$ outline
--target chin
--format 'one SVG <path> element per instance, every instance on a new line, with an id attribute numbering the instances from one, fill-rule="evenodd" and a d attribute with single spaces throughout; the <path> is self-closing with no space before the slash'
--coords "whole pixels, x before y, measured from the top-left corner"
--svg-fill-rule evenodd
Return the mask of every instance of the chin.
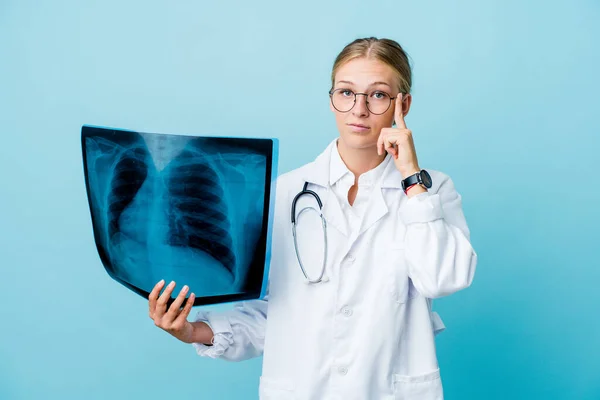
<path id="1" fill-rule="evenodd" d="M 376 148 L 377 142 L 377 137 L 373 138 L 372 134 L 362 134 L 351 132 L 343 132 L 340 136 L 340 138 L 348 148 L 359 149 Z"/>

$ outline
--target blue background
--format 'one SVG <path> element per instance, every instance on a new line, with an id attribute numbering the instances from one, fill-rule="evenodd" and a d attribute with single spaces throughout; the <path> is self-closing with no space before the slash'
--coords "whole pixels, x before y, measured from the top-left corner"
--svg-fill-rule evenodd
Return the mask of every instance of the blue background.
<path id="1" fill-rule="evenodd" d="M 256 399 L 261 358 L 236 364 L 197 357 L 192 348 L 155 327 L 147 315 L 147 302 L 110 279 L 100 264 L 93 240 L 82 172 L 80 128 L 83 123 L 152 132 L 280 137 L 280 173 L 311 161 L 337 134 L 327 95 L 331 67 L 336 54 L 353 38 L 372 35 L 397 39 L 413 58 L 415 99 L 406 123 L 413 130 L 421 166 L 442 170 L 452 176 L 461 195 L 480 264 L 472 288 L 434 303 L 449 329 L 438 337 L 438 352 L 447 399 L 600 399 L 600 264 L 597 256 L 600 186 L 596 175 L 598 140 L 600 4 L 596 1 L 528 1 L 398 2 L 335 1 L 271 2 L 44 1 L 4 0 L 0 2 L 0 266 L 3 285 L 0 294 L 0 399 L 166 399 Z"/>

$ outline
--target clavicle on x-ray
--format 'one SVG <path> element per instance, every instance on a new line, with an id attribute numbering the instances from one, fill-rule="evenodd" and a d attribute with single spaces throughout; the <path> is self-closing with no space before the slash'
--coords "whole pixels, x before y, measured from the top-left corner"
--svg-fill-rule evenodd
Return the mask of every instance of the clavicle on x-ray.
<path id="1" fill-rule="evenodd" d="M 154 285 L 162 279 L 188 285 L 196 296 L 195 305 L 208 304 L 264 297 L 269 267 L 271 218 L 278 147 L 277 139 L 201 137 L 137 132 L 87 126 L 82 127 L 82 143 L 85 177 L 95 242 L 103 265 L 112 278 L 146 298 Z"/>

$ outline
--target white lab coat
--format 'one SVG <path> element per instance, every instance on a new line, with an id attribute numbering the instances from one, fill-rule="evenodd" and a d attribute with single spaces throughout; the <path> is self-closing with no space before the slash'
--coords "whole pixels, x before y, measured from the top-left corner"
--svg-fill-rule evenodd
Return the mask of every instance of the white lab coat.
<path id="1" fill-rule="evenodd" d="M 194 345 L 199 355 L 238 361 L 264 354 L 259 399 L 340 400 L 392 399 L 421 400 L 443 400 L 443 392 L 434 339 L 435 334 L 445 328 L 438 315 L 431 310 L 431 299 L 448 295 L 469 286 L 473 279 L 478 258 L 469 241 L 470 234 L 462 210 L 461 199 L 449 177 L 441 172 L 428 170 L 434 183 L 428 194 L 408 198 L 401 189 L 401 176 L 392 161 L 388 164 L 367 208 L 361 229 L 351 235 L 346 226 L 339 203 L 328 185 L 331 148 L 336 145 L 335 139 L 315 161 L 279 177 L 277 181 L 268 299 L 242 302 L 226 313 L 199 312 L 196 319 L 206 321 L 215 333 L 214 346 Z M 294 251 L 290 217 L 292 200 L 305 183 L 322 198 L 327 227 L 328 246 L 326 271 L 329 281 L 317 284 L 306 284 Z M 309 260 L 320 260 L 323 238 L 319 225 L 312 225 L 313 233 L 298 243 L 311 278 L 319 275 L 319 263 Z M 296 209 L 317 205 L 309 196 L 303 196 Z"/>

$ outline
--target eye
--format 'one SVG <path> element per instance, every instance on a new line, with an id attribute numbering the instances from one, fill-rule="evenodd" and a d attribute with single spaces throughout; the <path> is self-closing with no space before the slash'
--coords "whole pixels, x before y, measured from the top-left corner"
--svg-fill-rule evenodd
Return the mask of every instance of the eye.
<path id="1" fill-rule="evenodd" d="M 381 100 L 386 98 L 389 96 L 384 92 L 378 91 L 371 93 L 371 97 L 372 97 L 377 100 Z"/>
<path id="2" fill-rule="evenodd" d="M 340 93 L 345 97 L 352 97 L 354 94 L 351 90 L 347 89 L 340 89 Z"/>

